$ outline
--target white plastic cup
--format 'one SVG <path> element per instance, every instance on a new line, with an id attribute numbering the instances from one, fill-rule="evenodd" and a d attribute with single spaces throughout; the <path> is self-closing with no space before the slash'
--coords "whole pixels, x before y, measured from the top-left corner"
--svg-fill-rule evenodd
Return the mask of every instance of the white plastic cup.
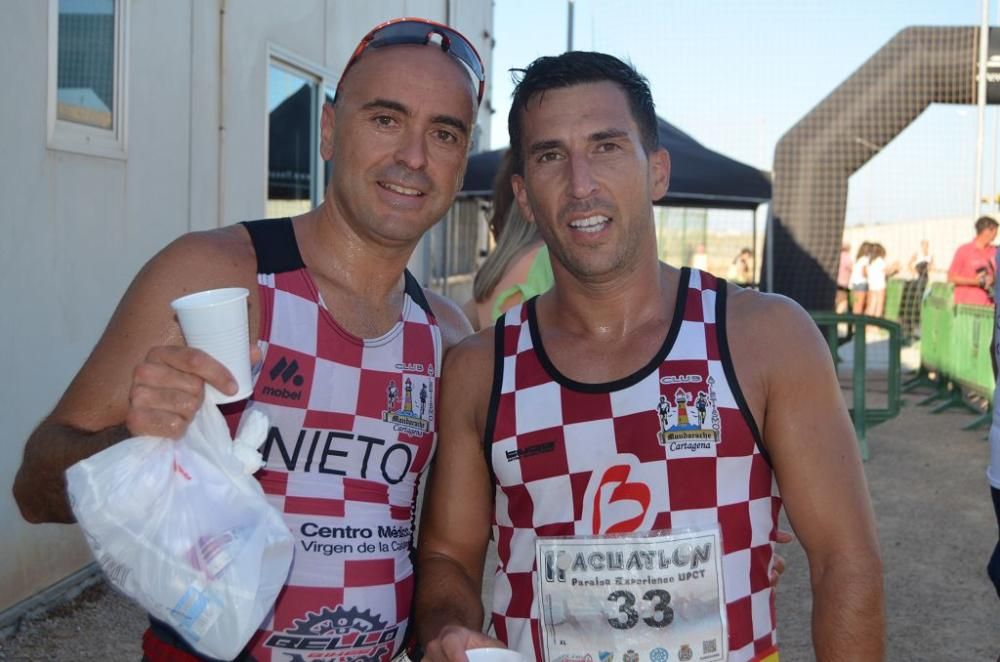
<path id="1" fill-rule="evenodd" d="M 492 647 L 470 649 L 465 651 L 469 662 L 527 662 L 524 657 L 516 651 L 504 648 Z"/>
<path id="2" fill-rule="evenodd" d="M 206 383 L 206 398 L 219 405 L 246 399 L 252 394 L 252 390 L 247 304 L 249 292 L 246 288 L 222 288 L 193 293 L 174 300 L 170 304 L 176 314 L 188 346 L 202 350 L 224 365 L 237 381 L 238 389 L 236 395 L 226 395 Z"/>

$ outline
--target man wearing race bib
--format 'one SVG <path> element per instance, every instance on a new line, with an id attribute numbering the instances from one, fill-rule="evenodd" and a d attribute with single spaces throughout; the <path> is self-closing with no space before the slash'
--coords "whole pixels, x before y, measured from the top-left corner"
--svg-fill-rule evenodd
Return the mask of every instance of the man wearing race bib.
<path id="1" fill-rule="evenodd" d="M 437 469 L 430 483 L 418 549 L 417 624 L 428 659 L 463 661 L 467 649 L 503 644 L 530 659 L 571 662 L 698 660 L 702 662 L 778 659 L 774 598 L 769 576 L 781 504 L 808 555 L 813 587 L 813 638 L 817 660 L 881 660 L 885 651 L 881 564 L 872 513 L 856 441 L 826 344 L 806 312 L 783 297 L 742 289 L 700 270 L 675 268 L 658 260 L 652 202 L 666 194 L 671 158 L 657 142 L 655 110 L 646 80 L 628 65 L 606 54 L 576 52 L 538 59 L 525 70 L 515 92 L 508 123 L 515 163 L 512 185 L 520 207 L 550 247 L 555 288 L 507 312 L 497 323 L 460 343 L 445 359 Z M 490 635 L 483 634 L 480 589 L 484 556 L 491 534 L 497 546 Z"/>

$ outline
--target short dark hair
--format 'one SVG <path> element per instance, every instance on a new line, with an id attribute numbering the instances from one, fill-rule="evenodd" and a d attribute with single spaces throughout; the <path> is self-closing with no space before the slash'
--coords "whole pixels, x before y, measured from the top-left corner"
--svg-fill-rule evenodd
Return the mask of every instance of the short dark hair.
<path id="1" fill-rule="evenodd" d="M 523 151 L 521 143 L 523 112 L 531 98 L 548 90 L 569 87 L 580 84 L 607 81 L 617 84 L 626 95 L 632 116 L 638 127 L 642 146 L 648 155 L 658 147 L 658 126 L 655 107 L 647 79 L 636 71 L 632 65 L 610 55 L 596 52 L 572 51 L 556 56 L 539 57 L 524 69 L 511 69 L 516 83 L 508 119 L 508 126 L 515 174 L 523 174 Z"/>
<path id="2" fill-rule="evenodd" d="M 1000 224 L 993 218 L 989 216 L 980 216 L 975 223 L 975 229 L 977 234 L 982 233 L 985 229 L 997 228 Z"/>

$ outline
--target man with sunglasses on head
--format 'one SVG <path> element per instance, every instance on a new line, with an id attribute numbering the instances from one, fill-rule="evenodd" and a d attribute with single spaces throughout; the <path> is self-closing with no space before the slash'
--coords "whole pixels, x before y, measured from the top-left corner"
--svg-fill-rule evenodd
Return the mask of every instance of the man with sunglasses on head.
<path id="1" fill-rule="evenodd" d="M 807 313 L 786 298 L 740 288 L 699 269 L 678 269 L 659 261 L 652 203 L 667 192 L 672 161 L 657 139 L 655 108 L 647 81 L 628 64 L 602 53 L 573 52 L 532 62 L 515 88 L 508 123 L 514 166 L 511 182 L 518 206 L 543 237 L 552 257 L 554 288 L 509 310 L 496 324 L 459 343 L 446 357 L 439 447 L 424 506 L 418 550 L 417 624 L 426 660 L 464 662 L 467 650 L 504 644 L 530 660 L 777 662 L 778 651 L 771 570 L 782 504 L 809 560 L 813 594 L 813 641 L 817 660 L 881 660 L 884 634 L 881 564 L 874 522 L 857 445 L 827 346 Z M 499 557 L 493 573 L 491 635 L 483 634 L 480 595 L 485 550 L 492 536 Z"/>
<path id="2" fill-rule="evenodd" d="M 404 651 L 413 591 L 412 541 L 416 488 L 435 448 L 442 352 L 471 331 L 461 310 L 447 299 L 422 289 L 405 267 L 421 236 L 445 214 L 461 184 L 485 79 L 482 63 L 469 41 L 451 28 L 421 19 L 398 19 L 376 27 L 362 41 L 345 67 L 334 102 L 322 107 L 321 154 L 334 165 L 322 206 L 294 218 L 251 222 L 182 236 L 153 257 L 132 282 L 94 350 L 56 407 L 30 437 L 13 490 L 24 517 L 31 522 L 74 522 L 65 491 L 64 472 L 70 465 L 128 437 L 144 435 L 181 438 L 202 402 L 206 382 L 231 395 L 237 386 L 223 366 L 198 350 L 186 348 L 169 304 L 176 297 L 194 291 L 237 286 L 249 289 L 250 335 L 260 363 L 251 399 L 222 407 L 233 430 L 252 409 L 265 412 L 272 424 L 262 450 L 267 465 L 257 476 L 271 503 L 282 512 L 296 540 L 296 553 L 287 583 L 271 613 L 239 660 L 360 659 L 383 662 Z M 142 643 L 147 661 L 202 659 L 165 623 L 153 622 Z"/>

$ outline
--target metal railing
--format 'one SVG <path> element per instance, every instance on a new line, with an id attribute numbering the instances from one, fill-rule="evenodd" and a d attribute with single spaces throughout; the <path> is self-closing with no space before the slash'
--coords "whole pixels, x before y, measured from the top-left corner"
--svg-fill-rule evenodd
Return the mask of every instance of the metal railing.
<path id="1" fill-rule="evenodd" d="M 893 418 L 899 413 L 902 401 L 901 394 L 901 370 L 900 353 L 902 344 L 901 327 L 897 322 L 865 315 L 843 314 L 827 311 L 812 311 L 810 314 L 827 339 L 835 364 L 840 362 L 838 351 L 841 343 L 838 331 L 839 325 L 847 325 L 849 337 L 853 336 L 852 395 L 850 412 L 863 459 L 868 460 L 867 431 L 869 427 Z M 865 340 L 868 326 L 888 330 L 887 403 L 886 407 L 870 407 L 867 400 L 867 346 Z"/>

